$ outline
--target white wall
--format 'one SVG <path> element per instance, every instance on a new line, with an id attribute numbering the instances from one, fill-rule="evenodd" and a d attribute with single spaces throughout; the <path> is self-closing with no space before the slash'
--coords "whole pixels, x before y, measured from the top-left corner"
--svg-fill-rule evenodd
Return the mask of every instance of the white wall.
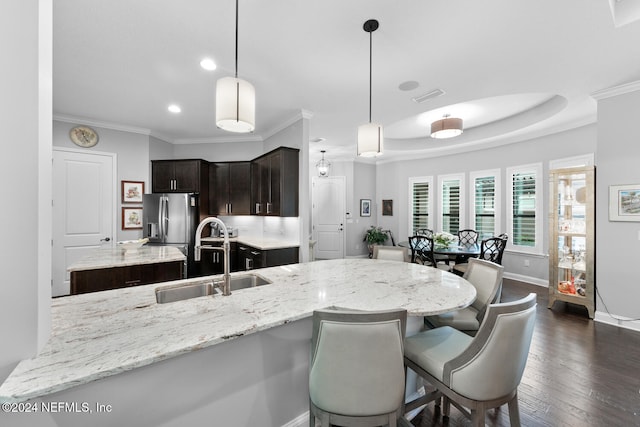
<path id="1" fill-rule="evenodd" d="M 640 184 L 640 128 L 637 121 L 640 108 L 640 90 L 622 95 L 601 99 L 598 103 L 598 143 L 596 181 L 596 244 L 598 249 L 596 256 L 596 280 L 598 291 L 596 299 L 596 319 L 633 328 L 640 329 L 640 322 L 625 322 L 614 319 L 611 315 L 625 319 L 638 319 L 640 315 L 640 290 L 637 271 L 634 267 L 639 260 L 640 250 L 640 222 L 609 222 L 609 185 Z"/>
<path id="2" fill-rule="evenodd" d="M 117 153 L 117 174 L 116 178 L 117 204 L 115 213 L 116 227 L 116 241 L 137 239 L 142 237 L 142 230 L 122 230 L 121 221 L 121 180 L 141 181 L 145 182 L 145 193 L 151 193 L 150 187 L 149 136 L 140 134 L 92 126 L 99 135 L 99 143 L 94 147 L 83 149 L 75 145 L 69 138 L 69 130 L 80 123 L 70 123 L 58 121 L 53 121 L 53 146 L 77 149 L 89 152 L 100 152 Z"/>
<path id="3" fill-rule="evenodd" d="M 5 245 L 0 260 L 2 275 L 3 296 L 0 300 L 0 324 L 4 326 L 0 356 L 0 381 L 4 379 L 20 360 L 34 355 L 44 340 L 48 338 L 50 329 L 51 263 L 51 203 L 51 130 L 51 33 L 52 13 L 50 1 L 5 0 L 0 15 L 0 38 L 3 42 L 3 75 L 0 81 L 0 114 L 3 118 L 0 128 L 0 139 L 3 145 L 3 155 L 0 159 L 0 178 L 3 183 L 0 193 L 3 203 L 0 215 Z M 5 425 L 8 416 L 0 412 L 0 424 Z M 39 27 L 39 14 L 44 24 Z"/>
<path id="4" fill-rule="evenodd" d="M 214 143 L 192 144 L 179 144 L 173 145 L 173 158 L 178 159 L 191 159 L 189 158 L 203 159 L 212 162 L 245 161 L 250 160 L 263 154 L 263 142 L 231 142 L 229 143 Z"/>
<path id="5" fill-rule="evenodd" d="M 545 193 L 543 199 L 543 255 L 535 255 L 506 252 L 503 261 L 506 273 L 516 276 L 523 276 L 545 284 L 548 279 L 548 230 L 547 226 L 548 184 L 549 161 L 584 154 L 596 152 L 596 142 L 597 134 L 596 125 L 589 125 L 572 130 L 505 146 L 459 154 L 426 159 L 396 161 L 378 164 L 376 179 L 376 209 L 378 213 L 378 225 L 392 230 L 397 240 L 406 240 L 409 234 L 408 213 L 409 206 L 408 177 L 433 176 L 437 186 L 437 175 L 460 173 L 465 173 L 466 188 L 469 188 L 469 172 L 488 169 L 500 169 L 502 174 L 502 211 L 506 213 L 506 188 L 505 167 L 542 162 L 544 183 L 541 188 Z M 393 199 L 393 216 L 381 216 L 381 199 Z M 503 215 L 498 232 L 506 231 L 506 215 Z M 524 266 L 525 259 L 529 261 L 529 267 Z M 439 197 L 438 190 L 433 197 Z"/>

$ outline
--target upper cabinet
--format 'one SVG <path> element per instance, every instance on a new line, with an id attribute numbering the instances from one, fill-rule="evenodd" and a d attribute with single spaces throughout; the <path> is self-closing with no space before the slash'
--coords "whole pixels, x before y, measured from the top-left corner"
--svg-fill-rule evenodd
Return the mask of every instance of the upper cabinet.
<path id="1" fill-rule="evenodd" d="M 206 161 L 198 159 L 191 159 L 187 160 L 158 160 L 152 161 L 152 193 L 178 192 L 208 193 L 208 180 L 209 176 L 208 169 L 209 165 Z"/>
<path id="2" fill-rule="evenodd" d="M 254 159 L 251 163 L 251 213 L 255 215 L 281 216 L 298 217 L 299 183 L 299 168 L 298 164 L 299 150 L 285 147 L 281 147 Z"/>
<path id="3" fill-rule="evenodd" d="M 239 162 L 211 163 L 210 180 L 209 186 L 210 190 L 210 213 L 214 215 L 247 215 L 251 214 L 250 204 L 251 204 L 250 192 L 251 186 L 251 162 Z"/>

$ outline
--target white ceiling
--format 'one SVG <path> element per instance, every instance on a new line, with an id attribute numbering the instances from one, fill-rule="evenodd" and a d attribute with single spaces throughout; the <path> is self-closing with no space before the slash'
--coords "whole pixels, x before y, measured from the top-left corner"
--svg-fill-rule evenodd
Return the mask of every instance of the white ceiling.
<path id="1" fill-rule="evenodd" d="M 324 149 L 331 160 L 355 160 L 356 127 L 369 121 L 369 36 L 361 27 L 371 17 L 380 21 L 380 27 L 373 35 L 373 121 L 385 126 L 385 153 L 379 160 L 438 155 L 517 141 L 594 122 L 596 117 L 596 102 L 590 95 L 596 91 L 640 80 L 640 25 L 630 0 L 549 0 L 527 1 L 501 0 L 240 0 L 239 27 L 239 76 L 256 86 L 256 132 L 251 135 L 232 134 L 215 128 L 215 81 L 234 72 L 235 0 L 55 0 L 54 7 L 54 57 L 53 80 L 55 117 L 147 132 L 174 143 L 209 142 L 264 139 L 302 115 L 310 112 L 310 139 L 325 138 L 323 142 L 311 143 L 312 160 Z M 455 139 L 435 140 L 428 137 L 429 123 L 446 113 L 465 119 L 465 134 Z M 200 69 L 199 61 L 209 55 L 219 64 L 213 73 Z M 438 88 L 445 94 L 418 104 L 411 99 Z M 183 113 L 175 115 L 166 110 L 170 103 L 180 104 Z M 402 91 L 399 87 L 404 82 L 417 82 L 417 88 Z M 624 7 L 615 20 L 611 10 Z"/>

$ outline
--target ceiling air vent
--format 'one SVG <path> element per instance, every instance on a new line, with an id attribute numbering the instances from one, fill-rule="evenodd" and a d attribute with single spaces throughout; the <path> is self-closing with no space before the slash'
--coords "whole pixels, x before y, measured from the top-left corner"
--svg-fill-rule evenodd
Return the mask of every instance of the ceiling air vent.
<path id="1" fill-rule="evenodd" d="M 445 93 L 444 91 L 439 89 L 436 89 L 432 91 L 422 95 L 412 98 L 413 101 L 417 103 L 422 103 L 430 99 L 441 96 Z"/>

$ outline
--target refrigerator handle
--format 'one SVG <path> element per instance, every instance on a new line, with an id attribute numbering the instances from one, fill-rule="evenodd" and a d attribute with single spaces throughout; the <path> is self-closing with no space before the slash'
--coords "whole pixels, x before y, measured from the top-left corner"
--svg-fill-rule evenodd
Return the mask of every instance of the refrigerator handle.
<path id="1" fill-rule="evenodd" d="M 163 241 L 166 241 L 166 236 L 168 232 L 168 227 L 169 223 L 168 219 L 168 208 L 169 198 L 165 196 L 163 197 L 164 201 L 163 206 L 164 206 L 162 219 L 163 225 L 162 223 L 163 233 Z"/>
<path id="2" fill-rule="evenodd" d="M 159 203 L 158 208 L 158 214 L 159 234 L 159 235 L 161 239 L 164 235 L 164 227 L 163 218 L 164 202 L 164 198 L 165 197 L 161 196 L 158 199 Z"/>

